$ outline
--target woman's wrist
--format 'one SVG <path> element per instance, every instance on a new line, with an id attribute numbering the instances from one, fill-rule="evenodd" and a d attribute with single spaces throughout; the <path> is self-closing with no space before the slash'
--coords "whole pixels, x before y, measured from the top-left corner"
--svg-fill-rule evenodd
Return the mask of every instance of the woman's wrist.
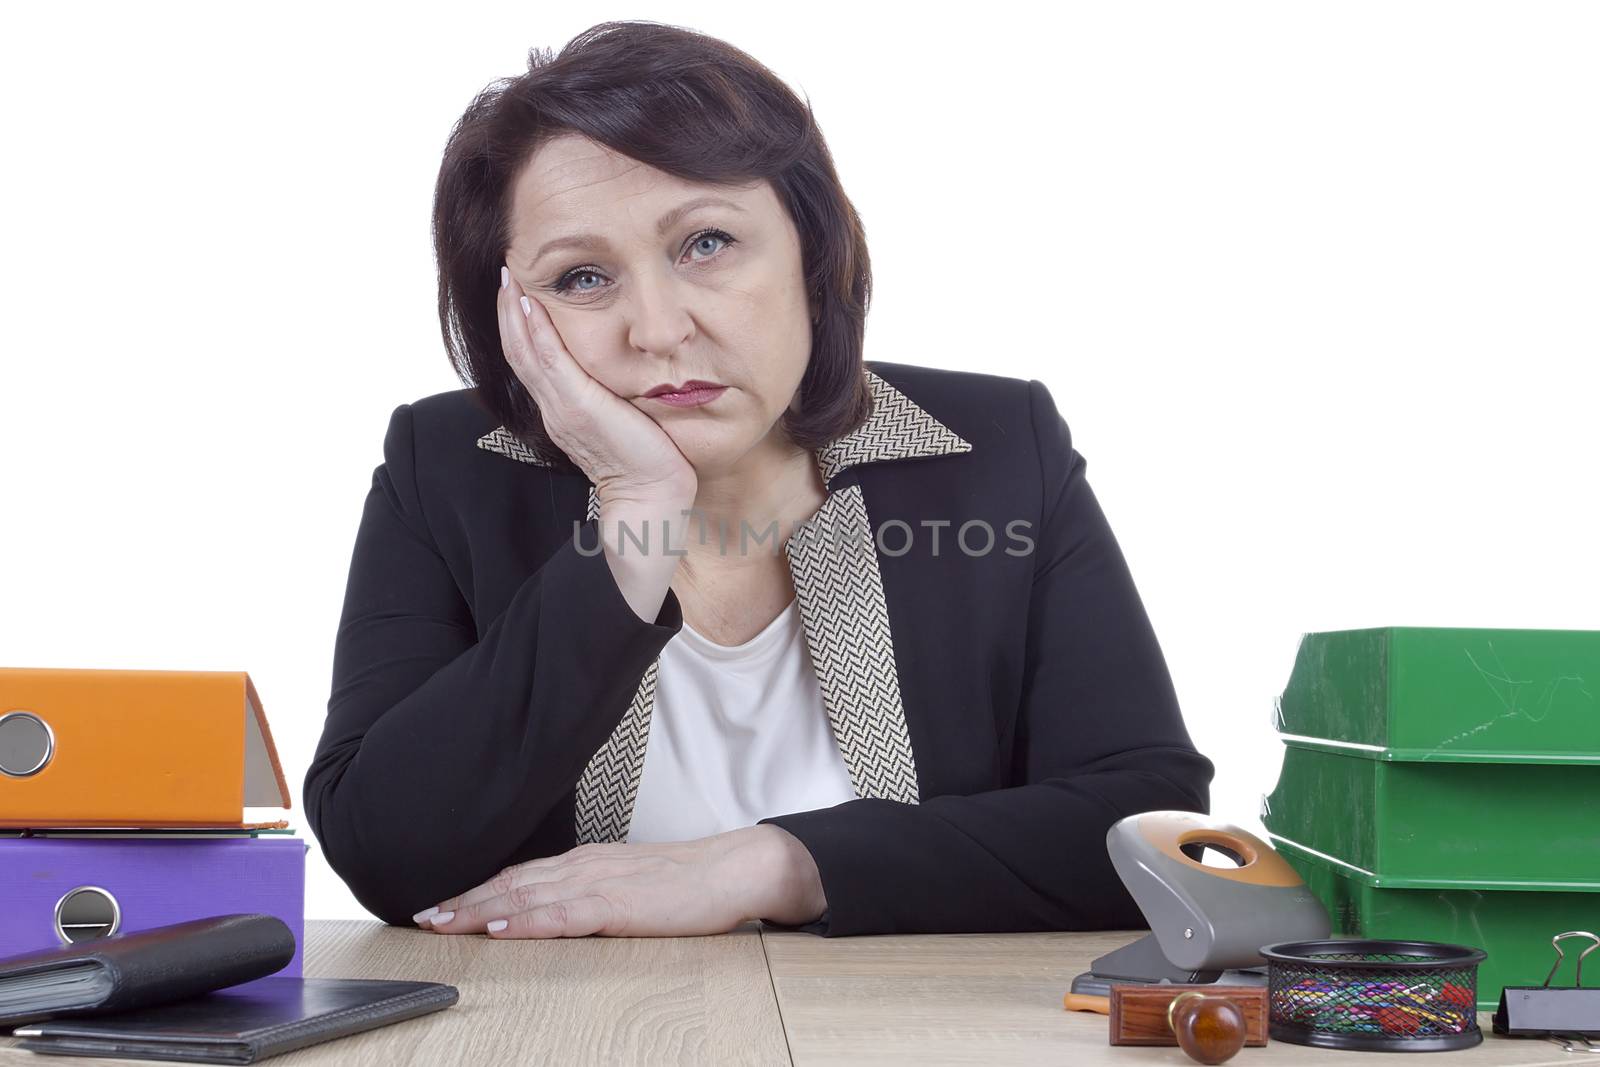
<path id="1" fill-rule="evenodd" d="M 827 905 L 818 869 L 809 851 L 798 838 L 775 824 L 763 824 L 728 832 L 722 858 L 730 884 L 746 887 L 742 911 L 747 920 L 764 920 L 783 925 L 798 925 L 813 921 L 821 916 Z"/>
<path id="2" fill-rule="evenodd" d="M 601 506 L 598 525 L 603 552 L 619 589 L 636 614 L 647 623 L 655 623 L 685 548 L 681 514 L 692 505 L 664 499 L 655 503 L 628 503 Z"/>

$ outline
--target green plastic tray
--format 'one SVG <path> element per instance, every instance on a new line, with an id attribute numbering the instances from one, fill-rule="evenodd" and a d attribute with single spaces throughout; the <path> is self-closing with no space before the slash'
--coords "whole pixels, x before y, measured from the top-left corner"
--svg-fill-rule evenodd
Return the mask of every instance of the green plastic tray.
<path id="1" fill-rule="evenodd" d="M 1373 878 L 1329 858 L 1318 857 L 1273 834 L 1272 845 L 1304 879 L 1309 889 L 1329 910 L 1336 936 L 1438 941 L 1479 947 L 1489 954 L 1478 969 L 1477 1009 L 1494 1011 L 1504 985 L 1541 985 L 1557 960 L 1550 938 L 1569 930 L 1595 930 L 1600 924 L 1600 884 L 1578 889 L 1511 890 L 1377 885 Z M 1570 941 L 1563 944 L 1567 957 L 1550 984 L 1572 986 L 1576 953 Z M 1591 958 L 1584 974 L 1584 988 L 1600 987 L 1600 969 Z"/>
<path id="2" fill-rule="evenodd" d="M 1505 764 L 1383 761 L 1361 750 L 1328 751 L 1288 741 L 1277 785 L 1263 800 L 1261 820 L 1268 831 L 1314 851 L 1334 856 L 1375 879 L 1377 885 L 1521 889 L 1586 889 L 1600 883 L 1600 764 Z"/>
<path id="3" fill-rule="evenodd" d="M 1290 680 L 1277 701 L 1276 724 L 1280 732 L 1332 749 L 1362 746 L 1379 759 L 1397 761 L 1600 763 L 1600 631 L 1388 627 L 1303 634 Z"/>

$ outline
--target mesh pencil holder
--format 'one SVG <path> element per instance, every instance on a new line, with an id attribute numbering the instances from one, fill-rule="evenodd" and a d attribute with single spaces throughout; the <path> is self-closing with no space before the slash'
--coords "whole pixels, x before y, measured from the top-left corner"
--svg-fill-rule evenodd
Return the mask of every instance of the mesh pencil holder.
<path id="1" fill-rule="evenodd" d="M 1447 1051 L 1472 1047 L 1484 1040 L 1476 1018 L 1477 965 L 1487 957 L 1483 950 L 1461 945 L 1419 941 L 1349 939 L 1279 942 L 1259 949 L 1268 964 L 1269 1036 L 1275 1040 L 1328 1048 L 1382 1051 Z"/>

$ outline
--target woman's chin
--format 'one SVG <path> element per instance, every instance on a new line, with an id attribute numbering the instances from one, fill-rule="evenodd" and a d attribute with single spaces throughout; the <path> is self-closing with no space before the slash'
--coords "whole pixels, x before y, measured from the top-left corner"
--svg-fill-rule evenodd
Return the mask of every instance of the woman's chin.
<path id="1" fill-rule="evenodd" d="M 705 478 L 720 475 L 731 469 L 747 448 L 736 447 L 720 437 L 708 439 L 703 436 L 685 435 L 669 435 L 700 478 Z"/>
<path id="2" fill-rule="evenodd" d="M 726 471 L 729 465 L 727 457 L 719 450 L 698 449 L 681 445 L 679 447 L 698 477 L 702 479 L 718 475 Z"/>

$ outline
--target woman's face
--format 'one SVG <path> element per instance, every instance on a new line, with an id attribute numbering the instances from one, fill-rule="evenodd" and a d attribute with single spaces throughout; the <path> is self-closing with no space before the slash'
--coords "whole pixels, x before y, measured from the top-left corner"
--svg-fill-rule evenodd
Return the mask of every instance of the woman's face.
<path id="1" fill-rule="evenodd" d="M 569 352 L 591 376 L 659 423 L 701 475 L 725 470 L 758 445 L 782 449 L 792 447 L 775 424 L 794 398 L 811 353 L 811 309 L 805 293 L 798 231 L 766 180 L 733 189 L 684 181 L 612 151 L 584 136 L 567 133 L 548 141 L 532 157 L 514 182 L 508 267 L 527 292 L 545 307 Z M 692 378 L 727 386 L 711 402 L 684 408 L 644 396 L 657 385 L 681 386 Z"/>

